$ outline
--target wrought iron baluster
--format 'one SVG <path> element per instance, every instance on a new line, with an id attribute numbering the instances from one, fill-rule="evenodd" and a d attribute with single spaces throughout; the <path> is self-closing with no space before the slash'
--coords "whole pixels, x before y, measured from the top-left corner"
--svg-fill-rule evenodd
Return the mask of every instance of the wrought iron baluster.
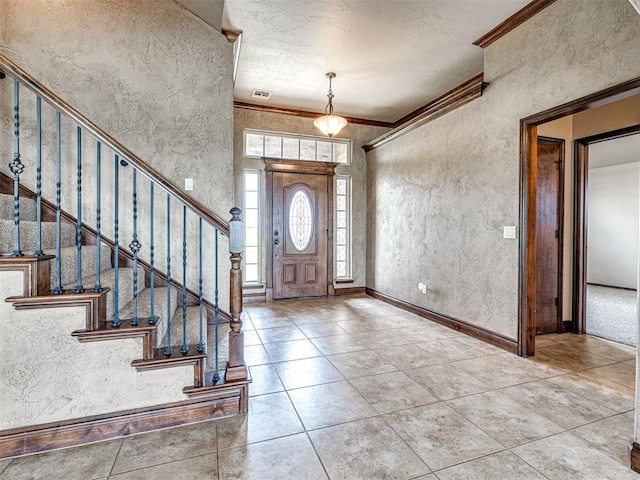
<path id="1" fill-rule="evenodd" d="M 138 258 L 138 253 L 142 247 L 137 237 L 137 170 L 133 168 L 133 239 L 129 246 L 134 256 L 133 261 L 133 317 L 130 321 L 131 326 L 137 326 L 140 322 L 138 317 L 137 298 L 138 294 L 137 290 L 138 284 L 137 272 Z"/>
<path id="2" fill-rule="evenodd" d="M 197 349 L 197 351 L 201 353 L 205 351 L 205 345 L 203 341 L 203 285 L 202 262 L 202 216 L 199 219 L 199 343 Z"/>
<path id="3" fill-rule="evenodd" d="M 150 183 L 150 316 L 147 322 L 152 325 L 157 323 L 158 319 L 155 315 L 154 295 L 155 287 L 154 282 L 155 278 L 154 259 L 154 184 L 152 180 Z"/>
<path id="4" fill-rule="evenodd" d="M 218 252 L 218 241 L 219 233 L 218 229 L 215 229 L 215 243 L 214 241 L 215 256 L 214 263 L 215 261 L 214 274 L 215 285 L 214 296 L 214 338 L 215 346 L 214 357 L 215 369 L 213 377 L 213 383 L 215 384 L 220 380 L 219 367 L 219 352 L 218 348 L 219 344 L 219 301 L 218 278 L 219 269 Z"/>
<path id="5" fill-rule="evenodd" d="M 115 155 L 114 182 L 114 193 L 115 197 L 114 202 L 114 276 L 113 294 L 114 316 L 111 325 L 114 328 L 120 327 L 122 323 L 119 314 L 119 265 L 119 159 L 118 155 Z"/>
<path id="6" fill-rule="evenodd" d="M 96 143 L 96 282 L 92 292 L 98 293 L 103 290 L 100 282 L 101 264 L 101 144 L 98 140 Z"/>
<path id="7" fill-rule="evenodd" d="M 20 161 L 19 140 L 19 84 L 17 80 L 14 80 L 14 153 L 13 160 L 8 164 L 13 176 L 14 196 L 14 249 L 12 255 L 14 257 L 20 257 L 24 254 L 20 249 L 19 216 L 19 176 L 24 170 L 24 164 Z"/>
<path id="8" fill-rule="evenodd" d="M 81 196 L 82 175 L 81 171 L 82 167 L 82 130 L 78 125 L 77 130 L 77 215 L 76 238 L 77 266 L 77 285 L 74 290 L 74 293 L 83 293 L 84 289 L 82 283 L 82 264 L 81 249 L 82 231 L 81 227 L 82 221 L 82 194 Z"/>
<path id="9" fill-rule="evenodd" d="M 56 284 L 51 294 L 58 295 L 64 293 L 61 284 L 61 208 L 61 115 L 59 111 L 56 111 Z"/>
<path id="10" fill-rule="evenodd" d="M 167 233 L 166 231 L 167 239 L 167 315 L 167 344 L 163 352 L 165 356 L 171 356 L 173 349 L 171 345 L 171 269 L 171 265 L 170 220 L 170 194 L 167 194 L 167 206 L 166 211 Z"/>
<path id="11" fill-rule="evenodd" d="M 186 205 L 183 205 L 183 253 L 182 278 L 183 282 L 182 293 L 182 321 L 183 343 L 180 352 L 185 356 L 189 350 L 187 343 L 187 336 L 186 332 L 187 328 L 187 299 L 186 288 L 187 280 L 186 275 L 187 253 L 186 220 L 187 214 Z"/>
<path id="12" fill-rule="evenodd" d="M 38 95 L 36 98 L 36 247 L 34 253 L 35 256 L 41 256 L 44 254 L 42 249 L 41 240 L 41 225 L 42 221 L 41 210 L 41 202 L 42 198 L 41 189 L 41 176 L 42 172 L 41 167 L 42 154 L 41 125 L 41 99 Z"/>

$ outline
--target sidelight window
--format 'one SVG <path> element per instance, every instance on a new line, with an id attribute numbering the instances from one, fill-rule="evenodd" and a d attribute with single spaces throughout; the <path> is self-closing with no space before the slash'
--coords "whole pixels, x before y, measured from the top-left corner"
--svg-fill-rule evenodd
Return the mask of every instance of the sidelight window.
<path id="1" fill-rule="evenodd" d="M 335 275 L 336 279 L 346 279 L 351 278 L 351 180 L 351 176 L 343 175 L 336 175 L 336 191 L 335 198 L 336 202 L 335 237 Z"/>
<path id="2" fill-rule="evenodd" d="M 243 177 L 243 215 L 245 223 L 245 244 L 244 267 L 244 283 L 260 283 L 260 204 L 261 198 L 260 194 L 261 174 L 260 170 L 245 170 Z"/>

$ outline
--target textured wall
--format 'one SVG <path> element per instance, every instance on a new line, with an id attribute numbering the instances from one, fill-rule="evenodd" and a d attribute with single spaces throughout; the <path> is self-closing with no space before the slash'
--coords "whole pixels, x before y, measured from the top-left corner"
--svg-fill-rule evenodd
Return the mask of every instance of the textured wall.
<path id="1" fill-rule="evenodd" d="M 183 186 L 185 177 L 195 178 L 195 189 L 190 195 L 227 220 L 233 203 L 233 174 L 232 143 L 233 127 L 232 46 L 226 38 L 171 0 L 141 1 L 133 0 L 61 1 L 45 0 L 0 0 L 0 51 L 80 111 L 179 187 Z M 63 159 L 62 164 L 63 208 L 75 215 L 75 125 L 63 118 Z M 21 179 L 33 189 L 35 184 L 33 134 L 29 129 L 33 124 L 34 100 L 25 94 L 21 95 L 22 157 L 27 168 Z M 52 129 L 55 112 L 45 107 L 42 118 L 47 124 L 44 131 L 43 195 L 50 200 L 54 199 L 53 147 L 55 139 Z M 88 182 L 95 178 L 93 143 L 85 136 L 85 177 L 83 217 L 92 226 L 95 216 L 95 185 Z M 12 147 L 10 120 L 10 82 L 4 81 L 0 87 L 0 106 L 3 112 L 0 145 L 1 158 L 10 158 Z M 127 246 L 131 240 L 131 169 L 122 169 L 121 224 L 121 242 Z M 113 238 L 113 194 L 105 186 L 102 205 L 104 234 Z M 173 269 L 180 264 L 181 235 L 179 206 L 173 202 Z M 227 242 L 223 239 L 220 245 L 223 306 L 227 304 L 228 265 Z M 103 150 L 103 186 L 113 182 L 113 155 Z M 148 257 L 148 219 L 140 215 L 142 258 Z M 140 179 L 139 211 L 148 211 L 148 183 Z M 192 254 L 197 247 L 195 217 L 189 220 L 189 250 Z M 158 213 L 164 211 L 165 199 L 156 188 Z M 158 237 L 156 259 L 164 258 L 166 250 Z M 213 249 L 205 247 L 205 265 L 213 264 Z M 197 264 L 190 259 L 188 268 L 192 287 Z M 163 216 L 156 221 L 157 237 L 164 236 Z M 8 173 L 7 162 L 1 162 L 0 170 Z M 212 292 L 211 283 L 206 279 L 205 292 Z M 166 270 L 162 262 L 157 267 Z"/>
<path id="2" fill-rule="evenodd" d="M 490 84 L 481 98 L 368 154 L 368 261 L 367 284 L 374 289 L 513 338 L 517 336 L 518 275 L 518 241 L 502 239 L 502 225 L 518 225 L 519 211 L 519 123 L 522 118 L 630 79 L 640 75 L 638 14 L 627 0 L 560 0 L 485 49 L 485 78 Z M 417 287 L 419 280 L 427 284 L 427 296 L 419 294 Z"/>
<path id="3" fill-rule="evenodd" d="M 352 262 L 354 283 L 341 285 L 346 287 L 357 286 L 365 286 L 366 238 L 367 234 L 366 227 L 366 156 L 361 146 L 389 130 L 385 128 L 361 125 L 349 124 L 339 133 L 338 138 L 347 138 L 352 140 L 352 165 L 341 165 L 336 168 L 336 174 L 352 175 L 352 213 L 353 249 Z M 314 118 L 308 118 L 235 108 L 234 157 L 236 203 L 242 205 L 242 169 L 264 169 L 264 162 L 258 159 L 244 158 L 243 153 L 243 132 L 244 128 L 310 135 L 321 135 L 313 123 Z M 263 279 L 266 279 L 266 262 L 263 262 Z M 263 235 L 263 259 L 266 253 L 265 239 Z M 265 191 L 263 178 L 263 198 Z M 266 225 L 264 217 L 262 225 Z M 266 215 L 265 208 L 262 215 Z"/>
<path id="4" fill-rule="evenodd" d="M 141 340 L 137 339 L 84 343 L 71 336 L 72 331 L 85 328 L 85 311 L 81 307 L 16 311 L 11 304 L 1 301 L 0 306 L 0 339 L 4 339 L 0 345 L 0 430 L 64 420 L 172 402 L 187 399 L 181 389 L 193 383 L 193 367 L 180 367 L 138 373 L 131 365 L 131 361 L 142 357 Z M 22 294 L 22 272 L 0 272 L 0 298 Z M 34 354 L 25 355 L 28 350 Z"/>

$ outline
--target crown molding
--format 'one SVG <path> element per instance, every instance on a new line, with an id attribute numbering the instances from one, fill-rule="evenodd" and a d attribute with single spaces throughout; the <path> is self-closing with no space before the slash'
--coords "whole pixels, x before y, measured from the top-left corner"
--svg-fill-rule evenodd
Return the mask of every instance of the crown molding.
<path id="1" fill-rule="evenodd" d="M 392 130 L 372 141 L 362 147 L 366 152 L 370 151 L 411 131 L 448 113 L 481 96 L 484 89 L 488 84 L 483 81 L 484 77 L 484 73 L 480 73 L 434 100 L 396 121 Z"/>
<path id="2" fill-rule="evenodd" d="M 527 5 L 474 42 L 472 44 L 484 48 L 485 48 L 523 23 L 556 1 L 557 0 L 534 0 Z"/>

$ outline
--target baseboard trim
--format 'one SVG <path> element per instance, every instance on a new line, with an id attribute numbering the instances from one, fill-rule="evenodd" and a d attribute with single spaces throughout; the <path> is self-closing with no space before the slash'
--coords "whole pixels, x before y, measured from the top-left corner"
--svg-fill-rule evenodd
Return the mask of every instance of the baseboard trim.
<path id="1" fill-rule="evenodd" d="M 246 410 L 245 405 L 249 391 L 238 382 L 225 388 L 218 389 L 215 395 L 168 404 L 100 415 L 9 430 L 0 431 L 0 459 L 31 454 L 118 438 L 150 431 L 191 424 L 241 413 Z"/>
<path id="2" fill-rule="evenodd" d="M 640 444 L 632 440 L 629 445 L 630 459 L 630 469 L 636 472 L 640 473 Z"/>
<path id="3" fill-rule="evenodd" d="M 351 295 L 363 294 L 367 293 L 365 287 L 349 287 L 345 288 L 335 288 L 334 291 L 334 296 L 340 296 Z"/>
<path id="4" fill-rule="evenodd" d="M 513 354 L 517 354 L 517 341 L 502 335 L 449 316 L 432 311 L 367 287 L 366 294 L 392 305 L 410 312 L 470 336 L 503 349 Z"/>
<path id="5" fill-rule="evenodd" d="M 243 304 L 260 303 L 262 303 L 266 302 L 266 292 L 261 292 L 263 293 L 243 294 L 243 297 L 242 295 Z"/>

